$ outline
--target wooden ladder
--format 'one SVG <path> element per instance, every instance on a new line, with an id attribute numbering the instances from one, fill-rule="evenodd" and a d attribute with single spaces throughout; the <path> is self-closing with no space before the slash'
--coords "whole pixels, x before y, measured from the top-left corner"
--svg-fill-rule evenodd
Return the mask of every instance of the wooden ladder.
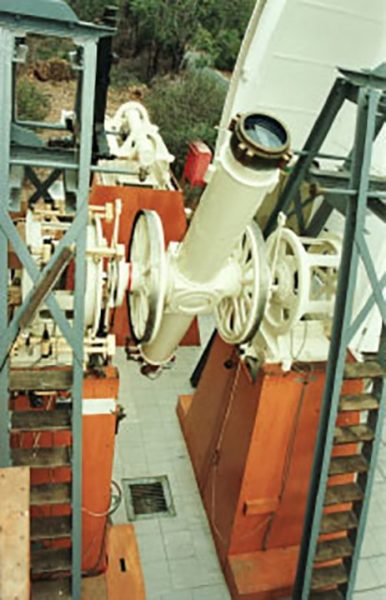
<path id="1" fill-rule="evenodd" d="M 31 520 L 30 525 L 31 587 L 33 600 L 71 599 L 72 543 L 73 534 L 72 527 L 73 514 L 72 499 L 72 402 L 69 395 L 72 383 L 72 370 L 50 370 L 38 369 L 20 372 L 14 371 L 11 377 L 11 389 L 13 396 L 11 403 L 11 458 L 14 466 L 29 466 L 31 473 L 30 506 Z M 47 395 L 39 395 L 36 380 L 41 380 Z M 28 406 L 28 398 L 33 399 L 33 406 Z"/>
<path id="2" fill-rule="evenodd" d="M 347 597 L 347 592 L 353 573 L 354 555 L 359 553 L 366 517 L 363 510 L 368 504 L 373 477 L 368 476 L 375 470 L 376 450 L 381 432 L 383 413 L 380 394 L 383 387 L 381 383 L 386 374 L 375 360 L 362 363 L 346 363 L 342 381 L 357 380 L 367 381 L 366 392 L 340 396 L 338 417 L 336 421 L 332 453 L 330 457 L 327 485 L 325 489 L 317 546 L 313 561 L 310 599 L 315 600 L 342 600 Z M 339 417 L 352 413 L 360 416 L 359 423 L 345 426 L 339 425 Z M 346 453 L 342 455 L 341 449 L 345 449 Z M 342 475 L 347 480 L 342 483 Z"/>

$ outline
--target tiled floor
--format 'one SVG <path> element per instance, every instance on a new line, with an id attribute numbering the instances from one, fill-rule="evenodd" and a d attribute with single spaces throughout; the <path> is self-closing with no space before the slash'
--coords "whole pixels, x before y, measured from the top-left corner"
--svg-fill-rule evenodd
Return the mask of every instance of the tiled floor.
<path id="1" fill-rule="evenodd" d="M 126 361 L 123 351 L 119 350 L 116 359 L 116 365 L 120 368 L 121 388 L 120 401 L 126 409 L 127 417 L 120 425 L 113 477 L 119 482 L 124 478 L 168 475 L 170 481 L 177 514 L 173 517 L 154 518 L 136 521 L 135 525 L 140 551 L 148 600 L 229 600 L 229 594 L 217 558 L 205 513 L 202 506 L 187 452 L 176 415 L 175 410 L 178 395 L 190 392 L 189 378 L 201 352 L 199 348 L 180 348 L 176 365 L 169 371 L 165 371 L 159 380 L 151 381 L 140 375 L 137 364 Z M 367 530 L 357 577 L 355 600 L 386 600 L 386 427 L 372 497 Z M 127 522 L 124 504 L 114 516 L 114 523 Z M 203 343 L 210 330 L 210 323 L 204 321 Z"/>
<path id="2" fill-rule="evenodd" d="M 189 378 L 200 355 L 200 348 L 180 348 L 178 356 L 178 362 L 172 370 L 164 372 L 159 380 L 151 381 L 140 375 L 137 363 L 127 362 L 123 352 L 119 350 L 116 362 L 120 369 L 121 387 L 121 402 L 125 407 L 128 416 L 120 425 L 114 471 L 114 478 L 119 482 L 124 478 L 169 475 L 177 516 L 139 520 L 135 524 L 140 551 L 148 600 L 226 600 L 230 599 L 217 558 L 205 513 L 202 507 L 197 487 L 175 411 L 178 394 L 190 392 Z M 114 517 L 114 522 L 127 522 L 123 504 Z"/>

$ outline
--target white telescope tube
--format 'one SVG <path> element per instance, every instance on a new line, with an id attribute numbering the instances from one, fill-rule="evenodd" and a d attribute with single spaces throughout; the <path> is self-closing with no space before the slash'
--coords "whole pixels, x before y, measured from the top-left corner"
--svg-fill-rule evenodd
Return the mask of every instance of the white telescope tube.
<path id="1" fill-rule="evenodd" d="M 173 358 L 175 351 L 189 328 L 194 318 L 188 315 L 172 313 L 171 314 L 165 313 L 162 319 L 159 331 L 155 339 L 152 343 L 141 347 L 141 354 L 146 363 L 156 366 L 164 364 Z"/>
<path id="2" fill-rule="evenodd" d="M 267 115 L 246 115 L 237 121 L 230 139 L 228 138 L 219 157 L 214 166 L 211 178 L 201 200 L 190 227 L 180 247 L 175 267 L 181 276 L 192 283 L 192 288 L 197 284 L 209 284 L 223 267 L 229 256 L 268 193 L 275 187 L 279 179 L 279 164 L 288 150 L 289 138 L 286 130 L 279 122 Z M 167 306 L 158 334 L 152 343 L 142 346 L 141 351 L 144 359 L 150 364 L 159 365 L 169 360 L 193 320 L 193 315 L 170 313 Z M 170 303 L 173 293 L 172 289 L 169 298 Z"/>
<path id="3" fill-rule="evenodd" d="M 188 231 L 181 246 L 177 262 L 178 268 L 182 275 L 191 280 L 203 283 L 212 279 L 223 265 L 235 245 L 249 223 L 253 218 L 266 196 L 278 183 L 279 175 L 279 169 L 255 171 L 240 164 L 234 157 L 228 145 L 216 165 L 209 185 L 205 190 Z"/>

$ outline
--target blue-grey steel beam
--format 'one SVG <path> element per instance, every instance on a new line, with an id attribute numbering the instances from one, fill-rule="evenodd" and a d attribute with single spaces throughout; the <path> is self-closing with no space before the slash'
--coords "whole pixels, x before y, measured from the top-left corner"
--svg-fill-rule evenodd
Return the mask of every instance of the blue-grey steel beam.
<path id="1" fill-rule="evenodd" d="M 62 173 L 61 169 L 54 169 L 44 181 L 41 181 L 33 171 L 31 173 L 31 180 L 36 188 L 36 191 L 29 197 L 28 201 L 29 205 L 31 205 L 38 201 L 41 198 L 48 199 L 52 200 L 49 189 L 53 183 L 59 179 Z"/>
<path id="2" fill-rule="evenodd" d="M 115 29 L 107 27 L 99 26 L 86 23 L 73 21 L 69 22 L 46 18 L 42 18 L 25 15 L 8 13 L 0 11 L 0 27 L 8 28 L 16 37 L 24 37 L 26 32 L 41 35 L 69 38 L 73 38 L 79 40 L 89 39 L 97 41 L 101 37 L 110 36 L 114 33 Z"/>
<path id="3" fill-rule="evenodd" d="M 71 243 L 76 243 L 74 306 L 74 319 L 72 328 L 52 293 L 45 299 L 45 303 L 73 351 L 72 422 L 72 600 L 80 600 L 81 591 L 82 529 L 82 435 L 84 310 L 85 299 L 86 251 L 88 215 L 88 202 L 92 155 L 93 113 L 97 51 L 96 41 L 102 36 L 111 34 L 111 29 L 84 25 L 80 23 L 67 24 L 48 19 L 17 16 L 0 12 L 0 99 L 2 110 L 0 117 L 0 145 L 1 149 L 0 176 L 0 326 L 3 367 L 0 371 L 0 465 L 10 465 L 10 449 L 8 429 L 8 379 L 9 363 L 8 354 L 19 327 L 21 318 L 27 308 L 30 295 L 15 314 L 11 324 L 8 323 L 8 242 L 12 246 L 35 286 L 41 282 L 47 271 L 55 262 L 62 249 Z M 80 138 L 79 152 L 66 155 L 41 151 L 11 152 L 12 92 L 13 88 L 12 67 L 14 36 L 34 32 L 71 38 L 83 51 L 83 68 L 81 73 Z M 77 171 L 78 181 L 76 212 L 74 221 L 58 245 L 54 254 L 46 267 L 40 272 L 25 244 L 21 239 L 9 214 L 9 169 L 11 164 L 20 164 L 29 167 L 44 166 L 45 162 L 55 169 L 65 169 L 72 168 Z M 45 185 L 39 182 L 37 190 L 42 191 Z"/>
<path id="4" fill-rule="evenodd" d="M 357 196 L 348 200 L 341 264 L 337 292 L 325 386 L 321 408 L 319 429 L 317 439 L 302 540 L 294 591 L 294 598 L 304 600 L 309 599 L 315 557 L 323 511 L 331 455 L 333 446 L 334 436 L 348 343 L 348 332 L 352 316 L 353 295 L 355 288 L 359 257 L 359 253 L 354 239 L 363 230 L 366 214 L 366 202 L 369 185 L 369 176 L 375 125 L 375 118 L 380 96 L 378 91 L 361 88 L 358 95 L 358 111 L 350 188 L 359 190 Z"/>
<path id="5" fill-rule="evenodd" d="M 355 336 L 358 330 L 374 306 L 375 304 L 375 297 L 371 294 L 368 298 L 363 307 L 357 315 L 353 322 L 351 324 L 348 331 L 348 336 L 350 340 Z M 382 291 L 386 287 L 386 272 L 380 279 L 379 284 Z"/>
<path id="6" fill-rule="evenodd" d="M 383 295 L 381 285 L 380 287 L 378 276 L 375 269 L 369 249 L 362 231 L 356 238 L 356 243 L 369 281 L 372 288 L 376 304 L 384 322 L 386 322 L 386 304 Z"/>
<path id="7" fill-rule="evenodd" d="M 11 219 L 8 213 L 0 205 L 0 230 L 5 234 L 12 245 L 15 252 L 34 283 L 36 283 L 41 275 L 39 270 L 29 252 L 25 244 L 21 239 L 14 224 Z M 55 320 L 66 339 L 68 343 L 72 346 L 74 345 L 74 333 L 56 299 L 51 293 L 45 302 Z M 75 238 L 73 230 L 69 229 L 56 248 L 60 251 L 65 246 L 72 242 Z M 82 226 L 81 215 L 76 216 L 78 227 Z M 0 331 L 3 336 L 6 335 L 7 328 Z M 48 264 L 52 265 L 52 262 L 55 258 L 55 254 Z M 0 348 L 0 356 L 4 349 Z"/>
<path id="8" fill-rule="evenodd" d="M 376 460 L 382 439 L 382 429 L 384 424 L 385 414 L 386 392 L 386 382 L 383 377 L 382 379 L 375 380 L 372 393 L 378 400 L 379 405 L 378 414 L 373 413 L 369 413 L 369 424 L 372 425 L 371 421 L 375 419 L 374 438 L 371 450 L 369 449 L 370 456 L 368 473 L 359 476 L 364 479 L 363 483 L 368 491 L 365 495 L 359 513 L 358 526 L 357 530 L 353 534 L 355 537 L 354 552 L 348 565 L 353 576 L 349 578 L 346 594 L 346 598 L 351 599 L 355 590 L 356 576 L 362 543 L 366 528 L 371 492 L 375 477 L 376 471 Z M 378 352 L 377 361 L 386 373 L 386 323 L 384 319 L 381 330 L 379 351 Z M 386 307 L 386 300 L 384 304 Z"/>
<path id="9" fill-rule="evenodd" d="M 317 120 L 308 138 L 304 147 L 304 153 L 299 160 L 290 174 L 287 181 L 278 203 L 267 222 L 264 233 L 266 237 L 276 228 L 278 215 L 281 211 L 286 212 L 297 193 L 299 183 L 304 180 L 306 174 L 313 161 L 315 153 L 317 153 L 321 147 L 334 120 L 344 101 L 348 82 L 342 78 L 338 78 L 335 82 L 333 87 Z M 298 212 L 299 207 L 295 206 Z"/>
<path id="10" fill-rule="evenodd" d="M 12 63 L 14 43 L 13 35 L 6 29 L 0 27 L 0 104 L 2 108 L 0 115 L 0 205 L 4 210 L 8 209 L 10 187 L 9 182 L 10 132 L 12 113 Z M 9 394 L 8 390 L 9 372 L 8 359 L 3 365 L 0 371 L 0 467 L 10 466 L 9 421 Z M 5 331 L 8 325 L 8 238 L 0 227 L 0 332 Z M 2 213 L 0 213 L 0 224 L 2 219 Z"/>
<path id="11" fill-rule="evenodd" d="M 90 183 L 92 151 L 92 136 L 93 114 L 97 51 L 95 42 L 88 40 L 83 45 L 83 55 L 84 67 L 82 75 L 81 104 L 80 108 L 81 116 L 79 177 L 77 199 L 77 213 L 82 216 L 84 235 L 80 235 L 77 241 L 75 266 L 74 321 L 75 346 L 79 357 L 83 354 L 85 288 L 86 260 L 86 231 L 88 214 L 83 208 L 88 206 L 89 187 Z M 83 391 L 83 363 L 74 354 L 72 400 L 73 407 L 72 422 L 73 450 L 72 463 L 72 589 L 73 600 L 79 600 L 81 587 L 82 529 L 82 417 Z"/>

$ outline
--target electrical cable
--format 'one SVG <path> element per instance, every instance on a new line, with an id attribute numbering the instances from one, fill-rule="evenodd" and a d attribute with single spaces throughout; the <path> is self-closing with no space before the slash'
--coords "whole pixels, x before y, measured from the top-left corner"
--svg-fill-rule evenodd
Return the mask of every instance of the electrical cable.
<path id="1" fill-rule="evenodd" d="M 101 518 L 106 516 L 110 516 L 115 513 L 118 509 L 122 501 L 123 497 L 123 493 L 121 488 L 115 480 L 111 480 L 111 485 L 115 488 L 118 493 L 117 497 L 111 494 L 110 505 L 108 510 L 99 513 L 91 511 L 83 506 L 82 511 L 92 517 Z M 116 498 L 115 502 L 113 506 L 111 506 L 111 502 L 113 498 Z"/>
<path id="2" fill-rule="evenodd" d="M 82 507 L 82 511 L 89 515 L 97 518 L 106 517 L 104 527 L 101 546 L 99 554 L 93 566 L 89 569 L 85 571 L 82 571 L 82 576 L 87 577 L 91 577 L 100 574 L 101 569 L 99 567 L 105 551 L 107 534 L 109 522 L 109 517 L 116 512 L 121 504 L 123 497 L 122 489 L 116 481 L 112 479 L 111 484 L 115 488 L 118 493 L 118 498 L 113 506 L 110 506 L 108 511 L 101 513 L 94 513 Z M 83 561 L 89 554 L 91 549 L 92 549 L 97 536 L 94 536 L 83 556 Z M 113 494 L 111 494 L 111 498 L 113 498 Z"/>

